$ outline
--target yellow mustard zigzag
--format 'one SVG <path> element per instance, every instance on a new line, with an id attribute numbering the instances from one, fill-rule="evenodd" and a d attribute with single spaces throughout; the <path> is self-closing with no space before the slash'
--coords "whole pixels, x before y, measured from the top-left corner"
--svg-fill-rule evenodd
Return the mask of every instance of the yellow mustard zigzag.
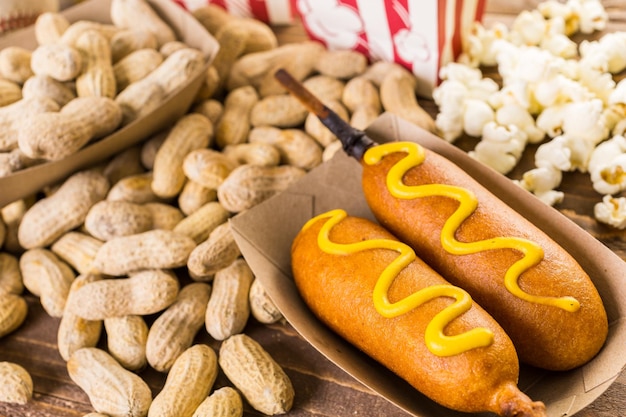
<path id="1" fill-rule="evenodd" d="M 436 315 L 427 326 L 425 334 L 425 341 L 428 348 L 433 354 L 440 356 L 450 356 L 462 353 L 468 350 L 491 345 L 494 337 L 492 331 L 486 328 L 475 328 L 464 333 L 450 336 L 444 334 L 444 329 L 450 322 L 470 309 L 472 305 L 472 300 L 469 294 L 461 288 L 446 284 L 426 287 L 398 301 L 391 303 L 388 297 L 388 291 L 397 275 L 417 257 L 412 248 L 401 242 L 388 239 L 373 239 L 346 244 L 339 244 L 331 241 L 329 235 L 332 228 L 348 216 L 344 210 L 336 209 L 314 217 L 305 224 L 303 231 L 319 219 L 328 218 L 322 227 L 318 235 L 318 244 L 321 250 L 329 254 L 341 256 L 372 249 L 388 249 L 399 253 L 398 257 L 384 269 L 377 282 L 373 291 L 373 302 L 376 309 L 381 315 L 387 318 L 393 318 L 404 314 L 437 297 L 449 297 L 455 299 L 454 303 L 448 306 Z"/>

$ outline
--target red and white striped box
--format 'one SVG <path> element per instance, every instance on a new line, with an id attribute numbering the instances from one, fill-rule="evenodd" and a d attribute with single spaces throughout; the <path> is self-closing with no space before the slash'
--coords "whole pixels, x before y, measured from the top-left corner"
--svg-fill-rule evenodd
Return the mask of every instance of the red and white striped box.
<path id="1" fill-rule="evenodd" d="M 297 0 L 297 7 L 303 24 L 309 36 L 324 43 L 330 49 L 352 49 L 362 52 L 373 61 L 383 60 L 399 63 L 413 72 L 419 80 L 417 93 L 421 96 L 430 97 L 433 89 L 439 82 L 439 68 L 458 57 L 474 22 L 481 21 L 486 0 Z"/>
<path id="2" fill-rule="evenodd" d="M 474 22 L 482 19 L 486 0 L 174 0 L 191 11 L 208 3 L 219 5 L 235 15 L 253 17 L 273 25 L 289 24 L 299 17 L 308 36 L 323 43 L 330 49 L 348 49 L 360 51 L 373 61 L 381 60 L 399 63 L 413 72 L 419 80 L 417 93 L 424 97 L 430 97 L 434 88 L 439 82 L 439 68 L 456 59 L 462 50 Z"/>

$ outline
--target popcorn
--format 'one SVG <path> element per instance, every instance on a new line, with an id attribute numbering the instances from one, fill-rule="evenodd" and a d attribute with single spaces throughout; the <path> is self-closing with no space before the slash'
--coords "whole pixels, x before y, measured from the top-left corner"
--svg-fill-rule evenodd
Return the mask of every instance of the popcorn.
<path id="1" fill-rule="evenodd" d="M 546 19 L 553 20 L 559 20 L 562 22 L 564 29 L 564 34 L 568 36 L 572 35 L 579 30 L 579 20 L 572 5 L 555 0 L 549 0 L 540 3 L 537 5 L 537 9 Z"/>
<path id="2" fill-rule="evenodd" d="M 464 105 L 465 103 L 466 108 L 463 115 L 463 127 L 466 134 L 476 137 L 480 136 L 483 132 L 483 128 L 487 123 L 492 122 L 495 118 L 494 110 L 485 102 L 477 99 L 466 99 Z"/>
<path id="3" fill-rule="evenodd" d="M 614 89 L 611 92 L 609 96 L 608 103 L 611 105 L 618 104 L 626 104 L 626 77 L 616 84 Z"/>
<path id="4" fill-rule="evenodd" d="M 588 165 L 590 158 L 595 146 L 594 142 L 582 140 L 572 135 L 567 134 L 562 136 L 565 138 L 565 143 L 569 148 L 571 153 L 570 160 L 572 166 L 571 170 L 577 170 L 584 173 L 588 171 Z"/>
<path id="5" fill-rule="evenodd" d="M 564 115 L 562 126 L 564 133 L 569 135 L 576 139 L 589 142 L 595 145 L 606 139 L 609 133 L 607 128 L 601 123 L 603 111 L 603 104 L 601 100 L 597 99 L 569 103 L 563 106 Z"/>
<path id="6" fill-rule="evenodd" d="M 588 34 L 606 27 L 608 16 L 600 0 L 547 0 L 538 4 L 536 9 L 522 12 L 514 20 L 509 30 L 499 23 L 488 29 L 479 22 L 474 23 L 463 52 L 456 62 L 443 67 L 440 71 L 442 82 L 432 93 L 440 112 L 435 119 L 446 139 L 452 141 L 464 133 L 470 136 L 480 136 L 480 141 L 469 155 L 504 174 L 510 172 L 518 162 L 527 144 L 538 144 L 547 138 L 551 139 L 538 146 L 535 155 L 535 167 L 524 173 L 521 179 L 513 181 L 551 206 L 563 200 L 564 193 L 556 189 L 561 185 L 563 172 L 572 171 L 588 172 L 597 193 L 611 196 L 626 189 L 626 79 L 616 83 L 612 75 L 626 70 L 626 31 L 607 34 L 596 40 L 577 43 L 569 37 L 577 33 Z M 595 209 L 599 220 L 626 228 L 626 200 L 606 199 Z M 493 87 L 477 68 L 482 65 L 496 65 L 501 79 L 500 86 Z"/>
<path id="7" fill-rule="evenodd" d="M 553 205 L 562 201 L 565 193 L 555 190 L 561 184 L 562 178 L 562 172 L 569 170 L 572 166 L 571 159 L 571 151 L 566 146 L 562 146 L 564 141 L 562 137 L 557 137 L 557 139 L 542 145 L 538 149 L 535 155 L 535 162 L 536 168 L 530 170 L 524 173 L 521 180 L 513 182 L 530 192 L 531 192 L 543 202 L 549 205 Z"/>
<path id="8" fill-rule="evenodd" d="M 480 80 L 482 77 L 482 72 L 478 69 L 469 67 L 461 64 L 455 63 L 451 63 L 443 67 L 440 71 L 440 78 L 443 80 L 452 80 L 460 82 L 465 85 L 467 85 L 471 83 Z"/>
<path id="9" fill-rule="evenodd" d="M 619 73 L 626 68 L 626 33 L 622 32 L 615 32 L 604 35 L 601 39 L 592 41 L 585 40 L 580 43 L 579 52 L 582 62 L 591 64 L 596 68 L 614 74 Z"/>
<path id="10" fill-rule="evenodd" d="M 609 132 L 606 126 L 602 124 L 604 107 L 602 101 L 598 99 L 570 102 L 546 108 L 537 118 L 536 125 L 551 137 L 563 134 L 568 134 L 571 138 L 596 144 L 607 138 Z"/>
<path id="11" fill-rule="evenodd" d="M 621 154 L 616 157 L 611 159 L 610 162 L 603 165 L 598 169 L 592 173 L 591 178 L 593 183 L 593 187 L 598 193 L 605 194 L 615 194 L 626 189 L 626 154 Z"/>
<path id="12" fill-rule="evenodd" d="M 589 161 L 588 168 L 594 189 L 601 194 L 615 194 L 626 189 L 626 138 L 621 135 L 617 135 L 612 138 L 598 145 L 593 151 Z"/>
<path id="13" fill-rule="evenodd" d="M 614 128 L 612 129 L 612 133 L 616 135 L 622 135 L 626 134 L 626 118 L 622 118 L 619 122 L 615 124 Z"/>
<path id="14" fill-rule="evenodd" d="M 482 139 L 476 146 L 473 151 L 468 152 L 468 155 L 491 167 L 500 173 L 505 174 L 511 171 L 516 165 L 519 160 L 526 145 L 526 134 L 514 125 L 502 126 L 492 121 L 485 124 L 482 133 Z"/>
<path id="15" fill-rule="evenodd" d="M 496 54 L 497 50 L 494 46 L 498 40 L 502 40 L 508 38 L 508 27 L 501 23 L 495 23 L 492 28 L 488 29 L 483 26 L 481 22 L 474 22 L 470 32 L 467 37 L 467 45 L 465 49 L 460 55 L 457 61 L 473 67 L 481 65 L 492 66 L 496 65 Z"/>
<path id="16" fill-rule="evenodd" d="M 552 167 L 557 169 L 560 171 L 568 171 L 572 170 L 572 153 L 567 143 L 566 137 L 562 136 L 556 136 L 554 139 L 539 146 L 535 154 L 535 165 L 538 167 Z"/>
<path id="17" fill-rule="evenodd" d="M 566 3 L 573 8 L 574 13 L 579 20 L 579 31 L 584 34 L 590 34 L 596 31 L 604 30 L 608 21 L 608 16 L 600 0 L 570 0 Z"/>
<path id="18" fill-rule="evenodd" d="M 439 111 L 435 119 L 435 124 L 442 137 L 449 142 L 456 140 L 463 133 L 463 119 L 464 103 L 465 99 L 469 94 L 467 87 L 461 82 L 454 80 L 450 80 L 444 82 L 441 86 L 433 91 L 433 96 L 434 102 L 439 106 Z"/>
<path id="19" fill-rule="evenodd" d="M 564 196 L 563 192 L 555 190 L 560 184 L 562 180 L 562 172 L 554 167 L 550 166 L 544 166 L 532 169 L 523 174 L 522 180 L 513 181 L 518 185 L 528 191 L 531 192 L 546 204 L 553 205 L 562 202 Z"/>
<path id="20" fill-rule="evenodd" d="M 548 107 L 537 116 L 536 123 L 537 127 L 546 133 L 548 137 L 553 138 L 563 133 L 564 111 L 565 103 Z"/>
<path id="21" fill-rule="evenodd" d="M 441 112 L 443 113 L 438 114 L 435 121 L 435 125 L 443 139 L 451 143 L 453 142 L 461 136 L 463 132 L 463 118 L 461 112 L 456 118 L 453 114 Z"/>
<path id="22" fill-rule="evenodd" d="M 503 106 L 506 102 L 513 102 L 532 112 L 531 109 L 535 107 L 533 98 L 530 93 L 529 83 L 522 80 L 512 80 L 500 90 L 488 98 L 488 102 L 496 109 Z"/>
<path id="23" fill-rule="evenodd" d="M 611 74 L 593 68 L 587 65 L 582 61 L 579 66 L 577 81 L 589 91 L 606 104 L 611 93 L 615 87 L 615 83 L 611 75 Z"/>
<path id="24" fill-rule="evenodd" d="M 539 43 L 540 48 L 549 52 L 553 55 L 564 58 L 575 58 L 578 54 L 578 48 L 577 44 L 565 35 L 561 33 L 549 33 Z"/>
<path id="25" fill-rule="evenodd" d="M 560 191 L 554 190 L 549 190 L 545 192 L 535 192 L 534 195 L 538 197 L 541 201 L 548 205 L 552 206 L 559 203 L 563 201 L 564 197 L 564 193 Z"/>
<path id="26" fill-rule="evenodd" d="M 481 135 L 482 127 L 487 121 L 493 120 L 493 110 L 483 101 L 498 90 L 498 85 L 491 79 L 483 79 L 480 70 L 456 63 L 452 63 L 441 69 L 440 76 L 444 81 L 433 92 L 433 98 L 440 110 L 435 119 L 435 124 L 444 139 L 453 143 L 464 131 L 466 122 L 469 130 L 468 134 L 477 136 Z M 476 116 L 476 121 L 470 118 Z"/>
<path id="27" fill-rule="evenodd" d="M 538 4 L 537 8 L 542 15 L 547 19 L 562 19 L 565 25 L 565 34 L 569 36 L 577 32 L 588 34 L 605 29 L 608 20 L 608 16 L 600 0 L 569 0 L 564 3 L 554 0 L 549 0 Z"/>
<path id="28" fill-rule="evenodd" d="M 495 121 L 501 125 L 514 125 L 521 129 L 526 135 L 529 143 L 539 143 L 545 138 L 546 134 L 543 130 L 536 126 L 534 119 L 527 109 L 515 102 L 510 102 L 505 104 L 496 111 L 495 116 Z"/>
<path id="29" fill-rule="evenodd" d="M 521 181 L 517 181 L 518 185 L 534 194 L 547 204 L 553 205 L 562 201 L 564 194 L 556 189 L 560 184 L 562 179 L 562 172 L 577 170 L 585 171 L 594 148 L 592 143 L 577 140 L 567 135 L 560 135 L 549 141 L 539 146 L 535 154 L 535 168 L 524 173 Z"/>
<path id="30" fill-rule="evenodd" d="M 595 96 L 591 91 L 580 83 L 568 77 L 561 74 L 557 74 L 540 81 L 534 86 L 533 95 L 538 104 L 544 109 L 570 102 L 579 102 L 593 99 Z"/>
<path id="31" fill-rule="evenodd" d="M 621 135 L 615 135 L 610 139 L 599 144 L 594 150 L 589 162 L 589 172 L 597 171 L 601 166 L 605 164 L 612 158 L 623 153 L 626 153 L 626 138 Z"/>
<path id="32" fill-rule="evenodd" d="M 468 98 L 475 98 L 483 100 L 487 100 L 490 96 L 498 91 L 499 87 L 497 83 L 493 80 L 488 78 L 483 78 L 481 71 L 479 69 L 456 63 L 452 63 L 443 67 L 440 71 L 440 77 L 444 84 L 455 82 L 459 83 L 464 86 L 468 93 Z"/>
<path id="33" fill-rule="evenodd" d="M 538 10 L 524 10 L 513 20 L 511 36 L 508 38 L 513 44 L 520 45 L 538 45 L 542 40 L 547 30 L 548 22 Z"/>
<path id="34" fill-rule="evenodd" d="M 609 195 L 605 195 L 602 200 L 594 206 L 594 217 L 599 221 L 621 230 L 626 229 L 626 198 L 622 197 L 616 198 Z"/>
<path id="35" fill-rule="evenodd" d="M 554 62 L 556 57 L 549 52 L 537 47 L 529 46 L 523 46 L 517 47 L 500 43 L 498 54 L 496 58 L 498 63 L 498 70 L 503 79 L 503 83 L 507 85 L 507 80 L 521 80 L 532 83 L 538 82 L 554 70 Z"/>
<path id="36" fill-rule="evenodd" d="M 613 135 L 623 135 L 626 131 L 626 79 L 622 79 L 616 86 L 609 96 L 608 101 L 608 105 L 603 114 L 604 122 L 608 129 L 610 129 Z"/>

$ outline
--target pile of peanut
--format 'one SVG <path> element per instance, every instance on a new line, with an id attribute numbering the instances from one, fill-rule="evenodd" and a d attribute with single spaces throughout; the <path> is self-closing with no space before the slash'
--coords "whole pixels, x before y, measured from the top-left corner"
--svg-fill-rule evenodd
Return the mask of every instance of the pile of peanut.
<path id="1" fill-rule="evenodd" d="M 167 97 L 200 71 L 206 64 L 203 53 L 177 40 L 174 32 L 153 10 L 146 2 L 116 1 L 111 5 L 111 24 L 83 20 L 71 23 L 60 13 L 45 13 L 35 22 L 36 49 L 30 50 L 21 46 L 10 46 L 0 50 L 0 176 L 7 176 L 14 172 L 43 162 L 60 160 L 73 154 L 85 146 L 110 134 L 158 107 Z"/>
<path id="2" fill-rule="evenodd" d="M 293 405 L 294 390 L 288 376 L 259 343 L 243 333 L 251 316 L 261 323 L 275 323 L 283 318 L 243 258 L 230 229 L 229 218 L 286 189 L 341 148 L 339 140 L 273 79 L 276 70 L 283 67 L 351 125 L 362 130 L 385 110 L 434 131 L 433 120 L 419 105 L 414 94 L 416 77 L 394 63 L 369 64 L 364 56 L 354 51 L 331 51 L 312 41 L 280 45 L 273 31 L 260 21 L 232 16 L 211 4 L 194 11 L 194 15 L 221 45 L 192 108 L 169 128 L 91 168 L 79 171 L 41 193 L 9 204 L 0 210 L 0 338 L 12 332 L 24 322 L 27 312 L 26 291 L 38 298 L 47 314 L 60 319 L 57 347 L 72 380 L 86 392 L 97 416 L 242 416 L 245 403 L 266 415 L 287 413 Z M 61 40 L 72 35 L 86 43 L 80 56 L 87 57 L 94 75 L 75 77 L 75 90 L 63 83 L 53 84 L 69 95 L 84 83 L 92 88 L 108 74 L 115 74 L 116 88 L 99 86 L 89 98 L 108 104 L 75 106 L 74 111 L 66 111 L 78 97 L 54 104 L 61 110 L 41 110 L 47 118 L 46 133 L 104 135 L 133 115 L 149 107 L 147 100 L 137 108 L 120 99 L 136 83 L 133 95 L 150 100 L 180 75 L 173 67 L 163 71 L 169 46 L 178 51 L 191 51 L 172 39 L 156 41 L 156 47 L 124 42 L 125 52 L 118 51 L 122 35 L 131 30 L 131 40 L 155 39 L 149 35 L 157 23 L 141 24 L 148 15 L 145 0 L 113 0 L 113 7 L 132 4 L 144 13 L 133 15 L 133 29 L 111 31 L 108 25 L 86 23 L 82 36 L 58 14 L 45 14 L 35 25 L 39 31 L 46 21 Z M 32 399 L 33 382 L 20 365 L 0 362 L 0 387 L 0 401 L 25 404 Z M 29 98 L 27 84 L 17 84 L 22 97 L 0 108 L 0 123 L 13 126 L 5 114 L 29 100 L 49 98 L 54 90 L 37 87 L 39 93 Z M 149 366 L 167 376 L 163 387 L 155 398 L 137 372 Z M 128 70 L 145 69 L 142 75 L 133 72 L 131 85 L 120 90 L 119 64 L 142 53 Z M 201 330 L 220 343 L 219 351 L 195 341 Z M 218 367 L 224 372 L 233 387 L 214 388 Z M 37 51 L 27 55 L 33 69 L 39 58 Z M 102 60 L 105 49 L 112 58 L 105 70 Z M 36 75 L 29 78 L 42 82 L 52 78 Z M 73 138 L 61 148 L 77 148 Z M 46 47 L 59 48 L 68 44 L 56 42 Z M 157 33 L 169 33 L 159 22 Z M 149 61 L 155 53 L 165 59 Z M 107 114 L 116 113 L 114 124 Z M 33 149 L 49 149 L 38 143 Z M 103 332 L 106 336 L 106 347 L 102 347 Z"/>

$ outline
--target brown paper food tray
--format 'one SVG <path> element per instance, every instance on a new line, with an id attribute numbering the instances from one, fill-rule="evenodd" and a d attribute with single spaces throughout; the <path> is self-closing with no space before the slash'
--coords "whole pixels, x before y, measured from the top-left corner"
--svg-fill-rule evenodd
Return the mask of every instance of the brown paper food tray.
<path id="1" fill-rule="evenodd" d="M 374 219 L 364 199 L 361 189 L 361 168 L 358 162 L 340 152 L 331 160 L 314 169 L 301 180 L 286 191 L 253 208 L 234 217 L 231 222 L 238 243 L 245 258 L 287 320 L 304 338 L 329 359 L 363 384 L 414 416 L 424 417 L 445 416 L 468 416 L 444 408 L 423 396 L 402 380 L 336 335 L 315 318 L 300 297 L 292 279 L 290 263 L 290 249 L 293 238 L 308 219 L 327 210 L 338 208 L 344 209 L 351 215 Z M 623 282 L 626 272 L 626 263 L 605 246 L 553 208 L 546 205 L 502 175 L 468 157 L 465 152 L 417 127 L 389 114 L 383 114 L 367 131 L 369 136 L 378 142 L 405 140 L 415 141 L 453 161 L 504 201 L 547 233 L 573 255 L 592 278 L 601 295 L 608 313 L 610 328 L 607 343 L 597 357 L 583 367 L 562 373 L 544 371 L 522 365 L 519 385 L 531 398 L 545 402 L 549 417 L 570 416 L 581 410 L 602 394 L 617 377 L 626 362 L 626 287 Z"/>
<path id="2" fill-rule="evenodd" d="M 18 199 L 28 196 L 40 190 L 45 186 L 56 182 L 79 170 L 93 165 L 107 158 L 165 128 L 186 113 L 190 107 L 204 79 L 204 75 L 218 50 L 218 43 L 195 18 L 171 0 L 147 0 L 157 13 L 173 28 L 179 40 L 203 52 L 206 62 L 205 67 L 172 94 L 156 109 L 145 116 L 125 126 L 108 136 L 88 145 L 74 154 L 61 160 L 48 162 L 25 169 L 8 176 L 0 178 L 0 207 Z M 111 24 L 110 13 L 111 0 L 89 0 L 61 12 L 70 21 L 87 20 Z M 33 26 L 14 32 L 0 38 L 0 50 L 8 46 L 21 46 L 33 51 L 37 45 Z"/>

